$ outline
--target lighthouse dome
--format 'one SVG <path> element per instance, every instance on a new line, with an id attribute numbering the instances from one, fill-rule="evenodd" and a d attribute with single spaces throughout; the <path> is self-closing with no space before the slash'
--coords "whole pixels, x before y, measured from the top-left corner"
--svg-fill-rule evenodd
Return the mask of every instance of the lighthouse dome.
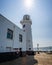
<path id="1" fill-rule="evenodd" d="M 30 15 L 24 15 L 23 18 L 23 20 L 30 20 Z"/>

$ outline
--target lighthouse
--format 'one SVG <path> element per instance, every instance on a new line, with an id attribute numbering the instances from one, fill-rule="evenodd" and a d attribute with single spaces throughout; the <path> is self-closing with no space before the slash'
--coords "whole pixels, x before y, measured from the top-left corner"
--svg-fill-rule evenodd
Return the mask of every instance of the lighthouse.
<path id="1" fill-rule="evenodd" d="M 22 28 L 23 30 L 26 34 L 26 51 L 33 51 L 33 47 L 32 38 L 32 31 L 31 27 L 32 23 L 30 16 L 31 15 L 24 15 L 22 20 L 19 22 L 22 24 Z"/>

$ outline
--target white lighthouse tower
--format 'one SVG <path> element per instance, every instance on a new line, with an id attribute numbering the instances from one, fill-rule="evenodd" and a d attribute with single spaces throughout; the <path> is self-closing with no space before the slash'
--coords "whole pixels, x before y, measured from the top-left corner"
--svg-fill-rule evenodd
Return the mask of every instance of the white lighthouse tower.
<path id="1" fill-rule="evenodd" d="M 31 28 L 32 22 L 29 15 L 24 15 L 23 18 L 20 23 L 21 23 L 23 27 L 23 30 L 26 34 L 26 51 L 33 51 L 33 47 L 32 40 L 32 29 Z"/>

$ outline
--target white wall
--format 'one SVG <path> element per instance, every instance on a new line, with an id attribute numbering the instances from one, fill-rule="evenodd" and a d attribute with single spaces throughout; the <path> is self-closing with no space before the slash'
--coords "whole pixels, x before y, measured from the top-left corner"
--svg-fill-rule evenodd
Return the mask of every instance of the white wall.
<path id="1" fill-rule="evenodd" d="M 16 48 L 22 48 L 23 51 L 26 51 L 26 36 L 25 32 L 22 32 L 24 31 L 20 29 L 15 26 L 15 27 L 14 31 L 15 29 L 14 33 L 15 31 L 14 38 L 14 43 L 13 47 Z M 19 34 L 21 34 L 23 39 L 22 38 L 22 42 L 19 41 Z"/>
<path id="2" fill-rule="evenodd" d="M 26 51 L 26 40 L 25 36 L 26 36 L 24 32 L 18 27 L 14 24 L 1 15 L 0 16 L 0 52 L 4 51 L 4 52 L 8 51 L 12 51 L 13 48 L 21 48 L 22 46 L 22 51 Z M 8 28 L 12 30 L 13 30 L 13 39 L 12 40 L 7 38 L 7 30 Z M 22 34 L 23 38 L 23 40 L 21 44 L 19 41 L 19 34 Z M 11 49 L 8 49 L 7 51 L 6 47 L 11 47 Z"/>
<path id="3" fill-rule="evenodd" d="M 22 30 L 25 30 L 26 34 L 26 48 L 28 51 L 30 47 L 32 51 L 33 50 L 33 46 L 32 39 L 32 35 L 31 24 L 29 23 L 23 23 L 25 24 L 25 28 Z M 25 22 L 25 21 L 24 20 L 24 22 Z"/>

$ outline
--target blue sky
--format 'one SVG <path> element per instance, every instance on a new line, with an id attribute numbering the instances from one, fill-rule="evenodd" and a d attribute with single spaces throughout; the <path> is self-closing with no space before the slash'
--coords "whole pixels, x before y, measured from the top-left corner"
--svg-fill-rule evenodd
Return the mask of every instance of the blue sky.
<path id="1" fill-rule="evenodd" d="M 27 9 L 24 5 L 24 0 L 0 0 L 0 13 L 10 20 L 11 21 L 21 28 L 22 28 L 21 23 L 20 25 L 20 21 L 23 17 L 23 15 L 28 14 L 31 16 L 32 22 L 32 33 L 33 43 L 33 47 L 36 47 L 38 42 L 39 46 L 43 47 L 44 46 L 52 46 L 52 0 L 33 0 L 33 2 L 32 6 L 28 11 Z"/>

